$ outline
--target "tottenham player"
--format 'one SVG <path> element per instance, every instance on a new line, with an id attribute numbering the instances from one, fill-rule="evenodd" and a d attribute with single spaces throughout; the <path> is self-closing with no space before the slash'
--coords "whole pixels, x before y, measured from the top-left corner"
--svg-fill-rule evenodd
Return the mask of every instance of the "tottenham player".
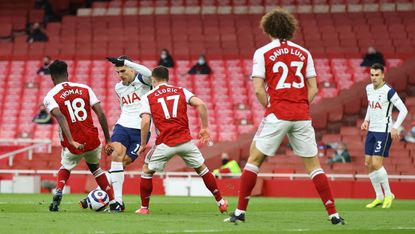
<path id="1" fill-rule="evenodd" d="M 202 127 L 199 134 L 200 138 L 200 143 L 205 144 L 210 140 L 210 136 L 208 128 L 208 118 L 207 109 L 203 101 L 184 88 L 176 87 L 167 84 L 169 77 L 169 72 L 167 68 L 160 66 L 154 69 L 152 73 L 152 84 L 155 88 L 143 97 L 141 103 L 142 107 L 140 111 L 141 123 L 141 141 L 147 140 L 150 123 L 150 119 L 152 118 L 158 134 L 155 145 L 146 157 L 140 184 L 141 208 L 136 211 L 137 214 L 149 214 L 149 205 L 152 188 L 152 176 L 157 171 L 163 171 L 167 162 L 175 155 L 180 155 L 189 168 L 193 168 L 203 180 L 206 186 L 214 196 L 221 213 L 226 212 L 227 208 L 227 201 L 223 199 L 216 183 L 215 177 L 209 170 L 204 163 L 204 159 L 198 148 L 191 142 L 191 138 L 187 114 L 187 104 L 195 107 L 199 114 L 201 119 Z M 142 154 L 147 146 L 143 143 L 140 147 L 138 154 Z"/>
<path id="2" fill-rule="evenodd" d="M 372 83 L 366 86 L 366 90 L 368 101 L 368 107 L 365 119 L 361 126 L 361 130 L 368 130 L 365 145 L 365 165 L 369 173 L 369 177 L 376 194 L 376 199 L 372 202 L 366 205 L 367 208 L 373 208 L 382 205 L 382 208 L 390 208 L 392 202 L 395 197 L 391 191 L 388 179 L 388 175 L 383 165 L 383 159 L 389 156 L 389 149 L 393 140 L 400 140 L 398 130 L 408 113 L 407 109 L 395 90 L 385 83 L 384 78 L 384 67 L 378 63 L 371 66 L 370 73 Z M 399 114 L 395 123 L 392 123 L 392 110 L 394 105 L 399 110 Z M 382 191 L 383 187 L 384 195 Z"/>
<path id="3" fill-rule="evenodd" d="M 121 114 L 113 130 L 111 148 L 106 150 L 106 154 L 111 154 L 112 158 L 111 167 L 109 171 L 108 178 L 114 189 L 115 198 L 121 205 L 123 211 L 125 208 L 122 198 L 122 191 L 124 180 L 124 167 L 132 163 L 137 157 L 137 152 L 141 144 L 141 120 L 138 116 L 139 114 L 141 97 L 151 89 L 151 71 L 145 66 L 135 63 L 127 56 L 121 56 L 117 58 L 107 58 L 107 60 L 114 64 L 117 73 L 121 81 L 115 85 L 115 90 L 120 102 L 121 110 Z M 86 199 L 82 199 L 79 204 L 84 208 L 87 208 Z M 146 144 L 149 139 L 149 136 L 144 143 Z"/>
<path id="4" fill-rule="evenodd" d="M 61 130 L 62 158 L 61 163 L 62 165 L 58 172 L 57 185 L 53 200 L 49 207 L 49 211 L 58 211 L 62 196 L 62 191 L 70 175 L 72 169 L 84 158 L 88 166 L 100 188 L 108 193 L 110 200 L 110 210 L 117 212 L 121 211 L 120 206 L 115 200 L 113 191 L 105 175 L 104 171 L 100 168 L 99 163 L 101 152 L 100 141 L 98 135 L 98 129 L 94 126 L 91 111 L 91 107 L 98 117 L 99 121 L 104 133 L 106 144 L 110 143 L 110 137 L 106 118 L 99 101 L 91 88 L 86 85 L 68 82 L 67 64 L 63 61 L 55 60 L 49 67 L 50 73 L 55 87 L 49 91 L 44 100 L 45 107 L 58 122 Z"/>
<path id="5" fill-rule="evenodd" d="M 237 209 L 224 221 L 234 223 L 245 220 L 245 214 L 252 190 L 255 185 L 259 168 L 267 156 L 274 156 L 283 138 L 287 135 L 296 155 L 300 156 L 308 173 L 314 184 L 326 209 L 332 224 L 344 224 L 344 220 L 339 215 L 336 210 L 334 201 L 326 174 L 322 169 L 316 156 L 318 152 L 314 133 L 309 112 L 309 105 L 317 93 L 316 74 L 312 57 L 308 50 L 290 41 L 296 30 L 296 18 L 282 9 L 277 9 L 263 16 L 261 23 L 262 30 L 270 37 L 271 42 L 257 50 L 254 55 L 252 79 L 258 101 L 266 108 L 266 114 L 251 144 L 250 155 L 241 177 Z"/>

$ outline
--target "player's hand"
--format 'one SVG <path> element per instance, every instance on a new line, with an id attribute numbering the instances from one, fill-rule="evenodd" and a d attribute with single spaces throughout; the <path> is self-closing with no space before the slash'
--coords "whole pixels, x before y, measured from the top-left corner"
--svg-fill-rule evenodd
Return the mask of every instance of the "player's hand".
<path id="1" fill-rule="evenodd" d="M 75 141 L 70 142 L 70 144 L 75 148 L 79 150 L 83 150 L 85 145 L 86 144 L 81 144 Z"/>
<path id="2" fill-rule="evenodd" d="M 106 143 L 106 145 L 104 147 L 104 153 L 108 156 L 110 156 L 114 150 L 114 149 L 111 144 L 112 143 Z"/>
<path id="3" fill-rule="evenodd" d="M 139 156 L 144 153 L 146 149 L 146 145 L 141 145 L 138 151 L 137 152 L 138 157 Z"/>
<path id="4" fill-rule="evenodd" d="M 361 130 L 365 130 L 364 131 L 368 130 L 368 121 L 364 121 L 361 126 Z"/>
<path id="5" fill-rule="evenodd" d="M 208 143 L 211 140 L 209 130 L 208 128 L 202 128 L 199 133 L 199 143 L 203 145 Z"/>
<path id="6" fill-rule="evenodd" d="M 393 140 L 399 140 L 400 138 L 400 136 L 398 130 L 394 128 L 392 128 L 391 131 L 391 136 Z"/>
<path id="7" fill-rule="evenodd" d="M 124 64 L 124 59 L 120 59 L 111 57 L 106 57 L 107 60 L 112 63 L 116 66 L 123 66 Z"/>

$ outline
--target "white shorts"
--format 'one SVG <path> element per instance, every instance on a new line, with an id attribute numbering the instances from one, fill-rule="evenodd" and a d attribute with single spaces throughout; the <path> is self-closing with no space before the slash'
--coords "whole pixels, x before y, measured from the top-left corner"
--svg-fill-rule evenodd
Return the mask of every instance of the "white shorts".
<path id="1" fill-rule="evenodd" d="M 82 158 L 84 158 L 87 163 L 90 164 L 98 164 L 101 157 L 101 146 L 100 146 L 95 149 L 81 154 L 74 154 L 70 152 L 67 148 L 63 148 L 61 155 L 61 163 L 64 168 L 70 171 L 71 170 L 79 163 Z"/>
<path id="2" fill-rule="evenodd" d="M 171 147 L 164 144 L 155 145 L 148 153 L 145 158 L 145 162 L 150 170 L 155 171 L 163 171 L 168 161 L 175 155 L 179 155 L 184 161 L 189 168 L 197 168 L 201 166 L 205 161 L 199 149 L 190 141 L 176 146 Z"/>
<path id="3" fill-rule="evenodd" d="M 292 121 L 278 120 L 274 114 L 270 114 L 263 119 L 253 140 L 256 144 L 256 148 L 264 154 L 268 156 L 274 156 L 284 137 L 288 135 L 290 144 L 293 149 L 295 154 L 302 157 L 313 157 L 317 155 L 318 151 L 315 137 L 315 133 L 310 120 L 302 121 Z"/>

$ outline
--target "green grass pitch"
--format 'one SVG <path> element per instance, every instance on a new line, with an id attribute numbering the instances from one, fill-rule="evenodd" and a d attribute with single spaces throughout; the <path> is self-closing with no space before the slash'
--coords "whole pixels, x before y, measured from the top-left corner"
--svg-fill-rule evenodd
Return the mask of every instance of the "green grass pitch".
<path id="1" fill-rule="evenodd" d="M 138 206 L 139 196 L 125 196 L 126 212 L 116 214 L 79 209 L 77 201 L 85 195 L 64 195 L 59 213 L 48 212 L 48 206 L 51 200 L 51 195 L 39 194 L 0 194 L 0 233 L 4 234 L 21 233 L 92 233 L 96 234 L 113 233 L 255 233 L 395 233 L 415 233 L 415 201 L 403 200 L 395 200 L 391 209 L 367 209 L 363 207 L 371 200 L 353 199 L 337 199 L 337 207 L 348 224 L 341 226 L 331 225 L 327 218 L 325 211 L 319 199 L 267 198 L 256 197 L 251 200 L 246 222 L 236 225 L 222 222 L 228 215 L 220 214 L 213 199 L 209 197 L 175 197 L 153 196 L 151 200 L 151 215 L 141 216 L 133 213 Z M 230 206 L 228 210 L 233 210 L 236 205 L 236 197 L 229 197 Z"/>

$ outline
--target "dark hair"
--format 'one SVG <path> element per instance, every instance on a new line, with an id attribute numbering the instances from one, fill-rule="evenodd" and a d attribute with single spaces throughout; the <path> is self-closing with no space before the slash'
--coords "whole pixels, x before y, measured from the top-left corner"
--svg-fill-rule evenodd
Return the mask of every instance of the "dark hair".
<path id="1" fill-rule="evenodd" d="M 120 56 L 116 59 L 120 59 L 121 61 L 121 59 L 131 61 L 132 63 L 132 59 L 128 56 L 124 55 Z"/>
<path id="2" fill-rule="evenodd" d="M 168 49 L 164 48 L 160 51 L 164 52 L 162 51 L 166 52 L 169 57 L 170 53 Z"/>
<path id="3" fill-rule="evenodd" d="M 297 29 L 297 21 L 294 16 L 285 10 L 281 8 L 276 8 L 276 9 L 268 13 L 263 16 L 260 22 L 260 26 L 264 32 L 274 38 L 277 38 L 283 40 L 288 40 L 292 39 Z"/>
<path id="4" fill-rule="evenodd" d="M 162 66 L 157 66 L 159 67 L 154 68 L 152 72 L 152 77 L 154 78 L 158 81 L 168 81 L 169 79 L 169 71 L 166 67 Z"/>
<path id="5" fill-rule="evenodd" d="M 383 74 L 384 72 L 384 66 L 378 63 L 373 64 L 370 68 L 371 69 L 377 70 L 381 70 Z"/>
<path id="6" fill-rule="evenodd" d="M 54 62 L 50 64 L 48 68 L 50 72 L 51 76 L 66 76 L 68 75 L 67 70 L 67 64 L 63 61 L 59 60 L 55 60 Z"/>

